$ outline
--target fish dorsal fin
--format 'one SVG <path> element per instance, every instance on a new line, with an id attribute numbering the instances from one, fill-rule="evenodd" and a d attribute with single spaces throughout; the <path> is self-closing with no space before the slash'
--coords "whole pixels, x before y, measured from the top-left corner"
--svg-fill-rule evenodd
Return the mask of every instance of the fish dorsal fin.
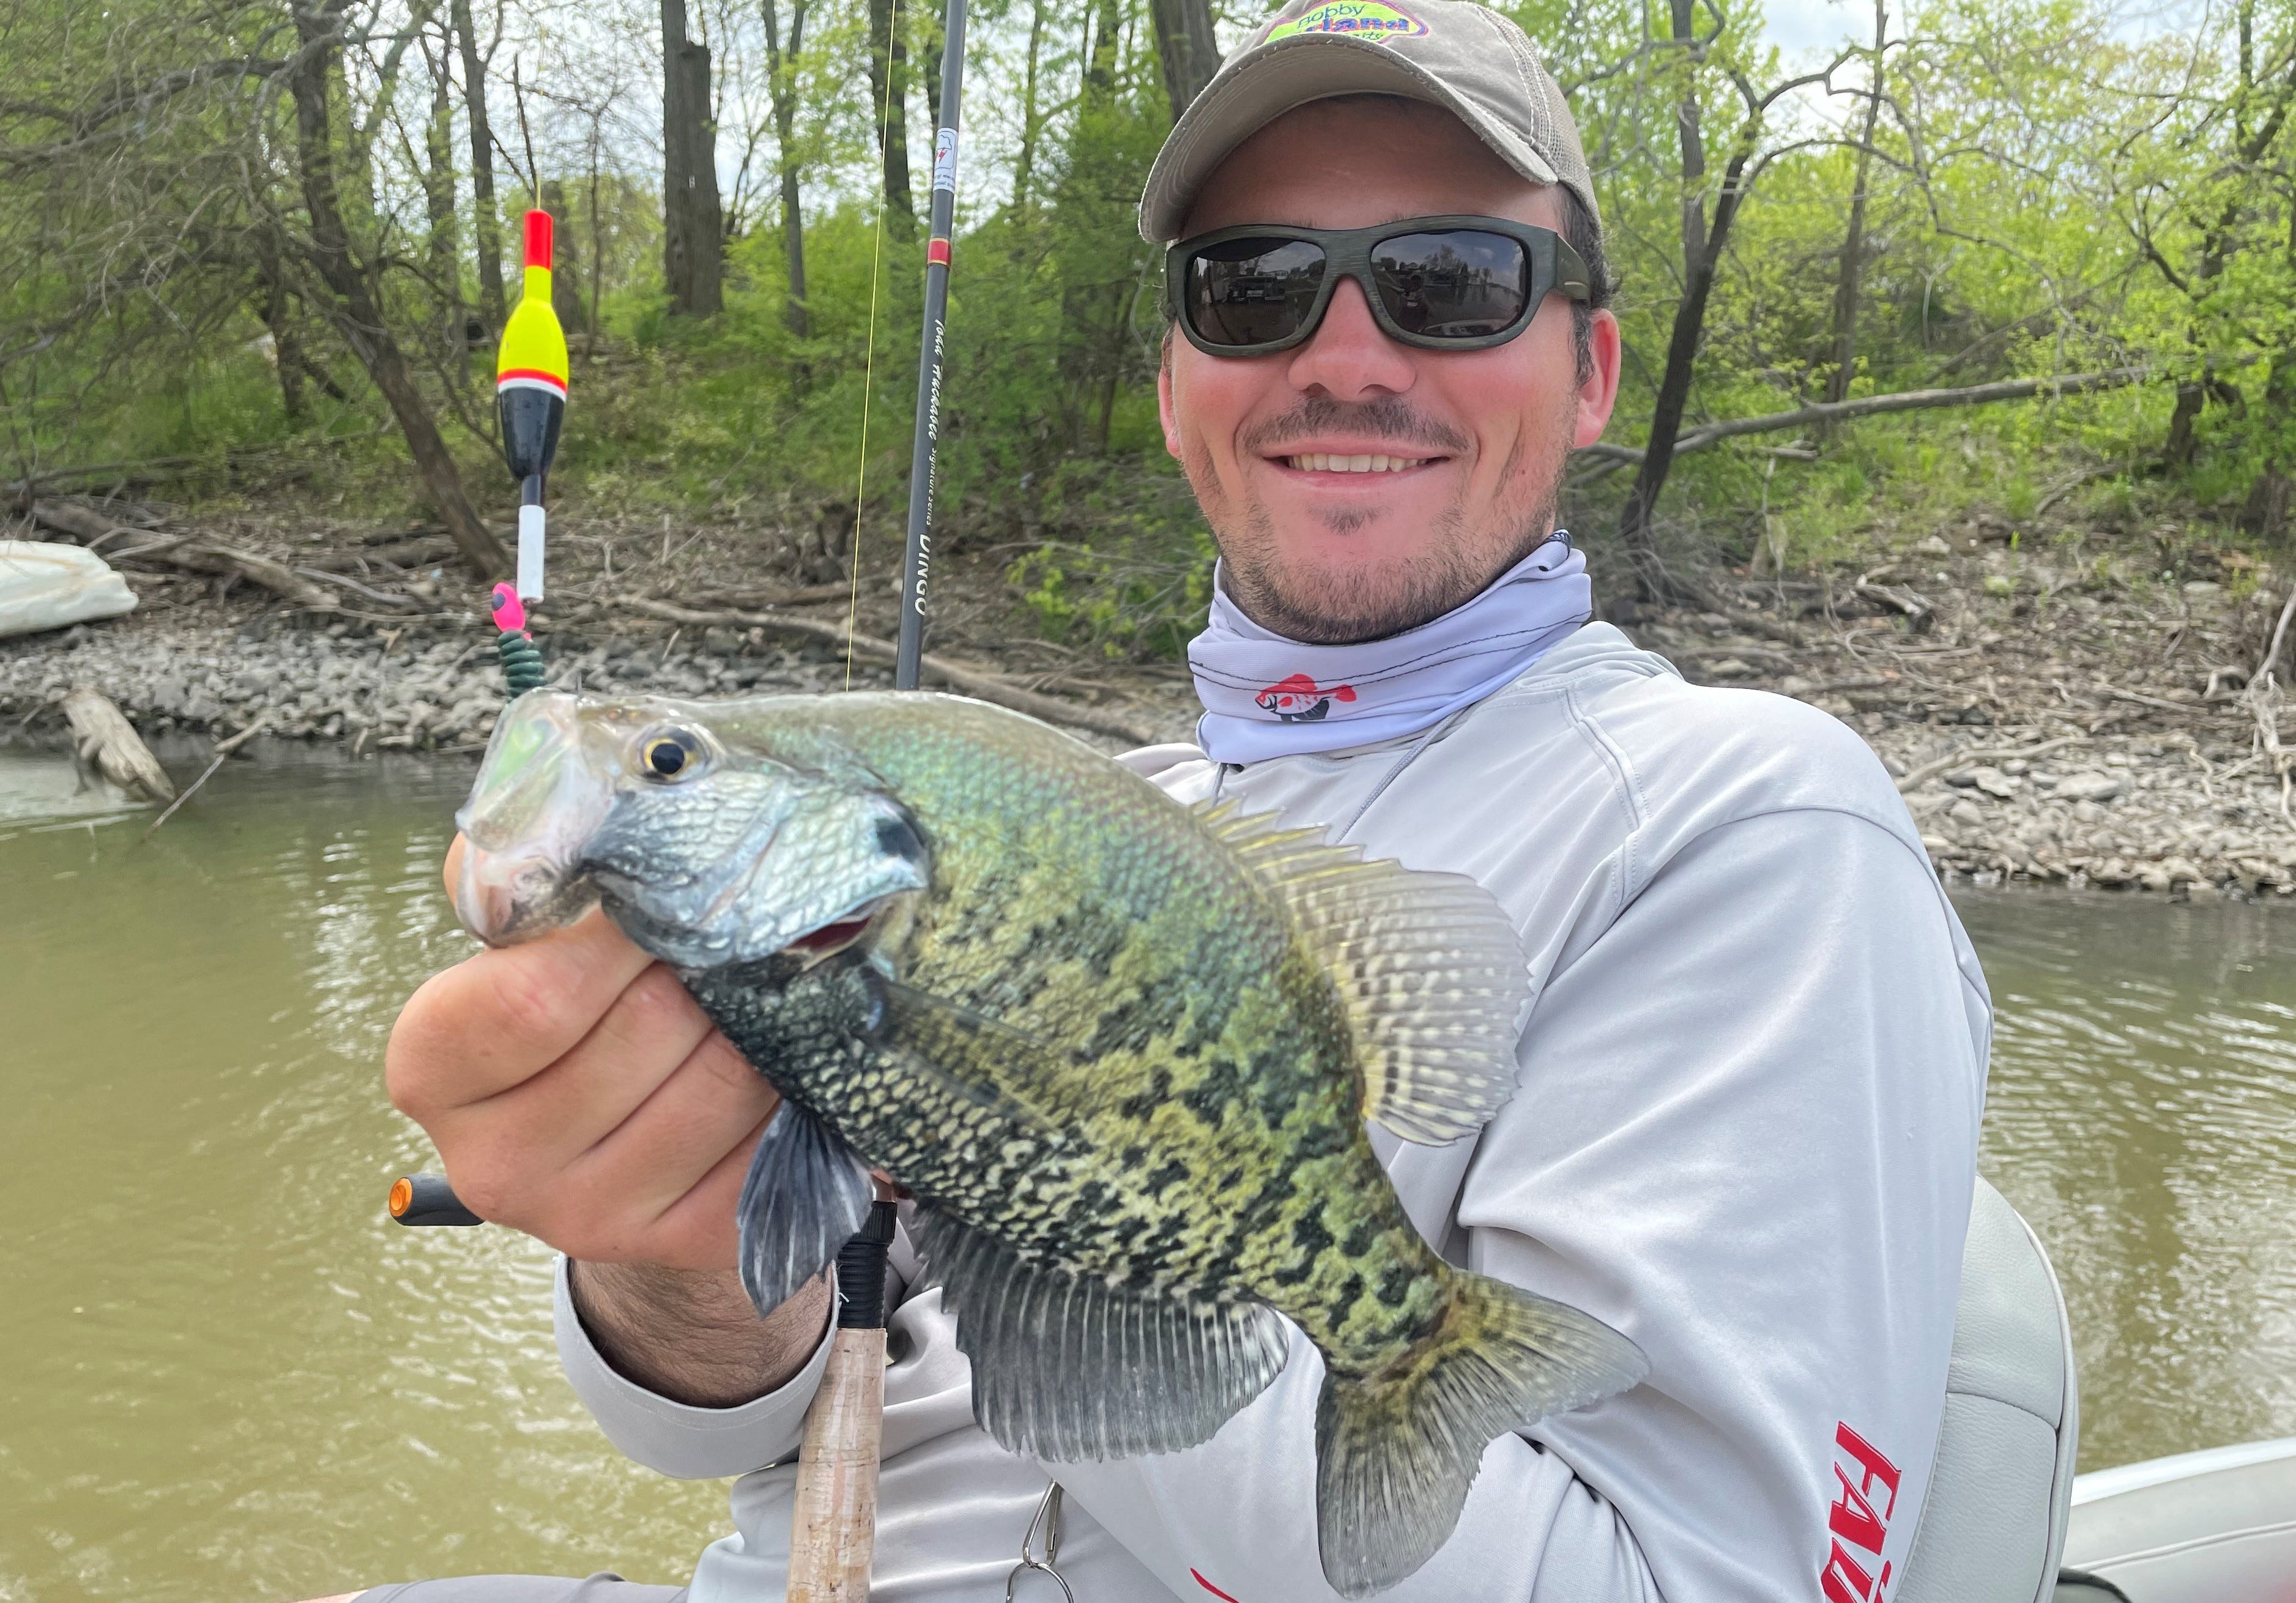
<path id="1" fill-rule="evenodd" d="M 1244 816 L 1234 802 L 1198 808 L 1201 822 L 1290 911 L 1300 939 L 1334 981 L 1345 1003 L 1364 1081 L 1365 1114 L 1409 1141 L 1439 1146 L 1476 1131 L 1507 1099 L 1515 1086 L 1517 1026 L 1529 992 L 1528 960 L 1511 922 L 1487 890 L 1464 875 L 1410 870 L 1392 860 L 1365 860 L 1358 847 L 1329 845 L 1320 828 L 1283 827 L 1272 814 Z"/>
<path id="2" fill-rule="evenodd" d="M 974 1411 L 982 1429 L 1006 1449 L 1051 1462 L 1093 1462 L 1183 1450 L 1210 1439 L 1226 1421 L 1260 1393 L 1283 1366 L 1290 1339 L 1281 1318 L 1258 1303 L 1219 1303 L 1110 1286 L 1103 1280 L 1024 1258 L 1000 1239 L 921 1204 L 914 1222 L 928 1283 L 938 1283 L 955 1322 L 955 1343 L 972 1362 Z"/>

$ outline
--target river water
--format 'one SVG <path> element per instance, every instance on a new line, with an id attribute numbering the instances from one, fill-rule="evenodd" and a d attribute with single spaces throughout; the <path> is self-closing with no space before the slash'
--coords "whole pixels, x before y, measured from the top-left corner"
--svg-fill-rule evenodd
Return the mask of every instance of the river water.
<path id="1" fill-rule="evenodd" d="M 226 768 L 161 831 L 75 789 L 67 764 L 0 750 L 0 881 L 8 932 L 0 975 L 0 1603 L 107 1597 L 159 1603 L 294 1598 L 427 1574 L 520 1570 L 680 1581 L 725 1516 L 722 1484 L 670 1484 L 627 1464 L 603 1443 L 557 1373 L 549 1332 L 548 1254 L 505 1230 L 402 1230 L 381 1212 L 389 1179 L 431 1160 L 423 1137 L 387 1106 L 378 1065 L 397 1006 L 424 975 L 467 951 L 436 875 L 466 770 L 329 760 L 290 749 Z M 1997 893 L 1962 902 L 2001 1009 L 1982 1165 L 2049 1244 L 2077 1322 L 2087 1468 L 2296 1429 L 2296 908 Z"/>

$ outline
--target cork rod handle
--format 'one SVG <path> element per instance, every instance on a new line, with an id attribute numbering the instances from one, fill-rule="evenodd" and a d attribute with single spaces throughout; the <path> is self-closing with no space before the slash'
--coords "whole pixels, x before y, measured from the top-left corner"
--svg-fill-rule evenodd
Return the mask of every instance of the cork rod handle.
<path id="1" fill-rule="evenodd" d="M 886 1346 L 883 1275 L 897 1215 L 892 1202 L 874 1203 L 864 1228 L 840 1251 L 837 1267 L 839 1313 L 820 1386 L 807 1415 L 794 1494 L 787 1603 L 865 1603 L 869 1595 L 877 1506 Z"/>
<path id="2" fill-rule="evenodd" d="M 835 1330 L 823 1382 L 806 1419 L 795 1496 L 788 1595 L 789 1603 L 862 1603 L 868 1598 L 876 1513 L 882 1409 L 885 1332 L 882 1328 Z"/>

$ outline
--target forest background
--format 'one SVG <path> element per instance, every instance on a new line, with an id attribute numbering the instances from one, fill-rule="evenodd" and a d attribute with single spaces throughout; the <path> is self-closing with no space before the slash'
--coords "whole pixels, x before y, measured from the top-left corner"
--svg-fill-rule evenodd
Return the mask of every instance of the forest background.
<path id="1" fill-rule="evenodd" d="M 0 14 L 0 479 L 15 500 L 160 486 L 196 506 L 296 501 L 336 512 L 433 518 L 480 570 L 500 563 L 496 519 L 510 505 L 490 406 L 494 338 L 516 292 L 517 214 L 538 203 L 558 217 L 557 302 L 574 349 L 573 399 L 553 497 L 569 538 L 591 517 L 766 530 L 815 583 L 840 576 L 857 530 L 873 569 L 901 544 L 941 19 L 896 0 L 9 0 Z M 1563 506 L 1613 607 L 1697 595 L 1699 572 L 1873 569 L 1876 555 L 1976 517 L 2019 529 L 2049 514 L 2164 547 L 2212 542 L 2235 589 L 2288 560 L 2296 452 L 2296 6 L 2243 0 L 2137 12 L 2116 0 L 1889 0 L 1839 12 L 1840 48 L 1781 52 L 1753 0 L 1531 0 L 1511 6 L 1570 95 L 1596 179 L 1628 355 L 1622 401 L 1606 442 L 1575 458 Z M 1162 134 L 1257 13 L 1202 0 L 984 0 L 969 42 L 938 513 L 944 545 L 992 563 L 1046 636 L 1109 656 L 1169 657 L 1201 621 L 1212 547 L 1155 426 L 1160 253 L 1136 238 L 1133 208 Z"/>

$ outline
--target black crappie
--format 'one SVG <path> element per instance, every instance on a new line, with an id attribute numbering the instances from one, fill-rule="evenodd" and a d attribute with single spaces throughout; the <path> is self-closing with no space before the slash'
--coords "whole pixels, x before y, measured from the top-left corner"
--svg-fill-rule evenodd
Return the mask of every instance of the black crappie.
<path id="1" fill-rule="evenodd" d="M 1086 746 L 1024 716 L 953 696 L 861 695 L 702 703 L 534 693 L 506 711 L 460 823 L 471 842 L 456 903 L 473 933 L 501 944 L 566 922 L 596 900 L 638 944 L 662 959 L 787 1100 L 762 1141 L 742 1198 L 742 1275 L 759 1308 L 775 1307 L 824 1267 L 862 1220 L 875 1165 L 915 1195 L 919 1243 L 955 1318 L 982 1427 L 1009 1449 L 1060 1462 L 1174 1451 L 1204 1441 L 1275 1377 L 1288 1345 L 1278 1311 L 1300 1326 L 1327 1362 L 1317 1423 L 1319 1540 L 1327 1577 L 1350 1597 L 1379 1591 L 1414 1571 L 1447 1537 L 1488 1441 L 1634 1383 L 1644 1367 L 1634 1344 L 1587 1314 L 1445 1263 L 1410 1224 L 1365 1136 L 1366 1115 L 1413 1140 L 1440 1144 L 1475 1131 L 1513 1089 L 1514 1030 L 1528 992 L 1522 951 L 1490 896 L 1464 877 L 1415 874 L 1224 809 L 1188 809 Z"/>

